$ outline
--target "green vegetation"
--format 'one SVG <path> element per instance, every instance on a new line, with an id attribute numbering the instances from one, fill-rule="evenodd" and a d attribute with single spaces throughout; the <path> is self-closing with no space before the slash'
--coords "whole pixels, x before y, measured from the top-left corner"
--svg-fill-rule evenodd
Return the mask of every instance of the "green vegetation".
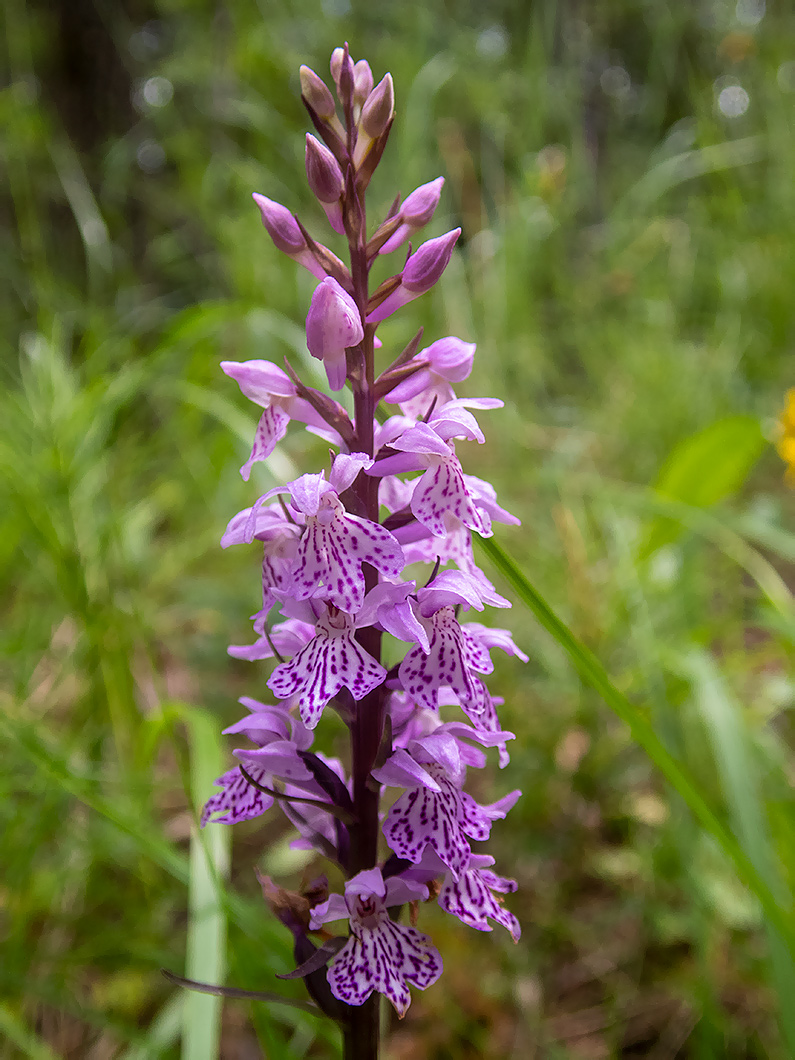
<path id="1" fill-rule="evenodd" d="M 123 4 L 5 4 L 2 175 L 2 393 L 0 397 L 0 564 L 4 673 L 0 720 L 0 1059 L 338 1057 L 338 1031 L 303 1008 L 180 993 L 158 969 L 303 999 L 302 985 L 272 978 L 294 966 L 286 933 L 265 911 L 253 867 L 293 883 L 314 873 L 277 820 L 198 832 L 195 817 L 232 745 L 216 733 L 239 716 L 238 695 L 264 695 L 264 671 L 226 656 L 227 643 L 246 643 L 260 588 L 254 550 L 217 548 L 227 520 L 273 483 L 318 463 L 323 443 L 297 429 L 247 486 L 236 473 L 249 448 L 254 414 L 217 362 L 284 355 L 314 378 L 302 327 L 314 281 L 273 250 L 249 196 L 257 189 L 297 211 L 313 230 L 329 232 L 302 179 L 305 119 L 296 90 L 300 62 L 325 73 L 330 50 L 347 37 L 354 55 L 395 76 L 398 121 L 371 197 L 384 201 L 442 173 L 448 182 L 430 236 L 462 224 L 461 248 L 439 287 L 381 327 L 385 361 L 423 324 L 430 339 L 453 333 L 479 343 L 468 394 L 503 396 L 507 409 L 481 417 L 490 444 L 464 454 L 468 469 L 495 482 L 501 501 L 524 520 L 482 547 L 482 563 L 517 606 L 505 618 L 531 663 L 499 662 L 493 690 L 506 698 L 505 723 L 517 733 L 511 766 L 493 782 L 526 794 L 492 840 L 500 870 L 521 882 L 510 902 L 525 928 L 521 945 L 469 931 L 436 911 L 421 920 L 445 956 L 447 973 L 392 1030 L 388 1058 L 775 1058 L 795 1057 L 795 727 L 794 499 L 770 440 L 793 373 L 795 258 L 795 16 L 774 3 L 659 3 L 648 0 L 417 3 L 334 0 L 213 6 L 192 0 Z"/>

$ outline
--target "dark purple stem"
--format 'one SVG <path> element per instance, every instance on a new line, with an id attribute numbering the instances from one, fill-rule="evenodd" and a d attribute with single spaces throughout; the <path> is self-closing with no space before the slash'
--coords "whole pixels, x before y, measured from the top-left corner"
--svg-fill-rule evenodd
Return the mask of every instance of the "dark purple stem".
<path id="1" fill-rule="evenodd" d="M 380 745 L 384 722 L 385 690 L 381 685 L 359 701 L 350 727 L 353 789 L 354 822 L 350 827 L 350 846 L 349 878 L 376 865 L 378 855 L 380 786 L 370 776 Z M 364 325 L 369 294 L 369 281 L 366 246 L 366 221 L 365 202 L 356 193 L 354 182 L 348 179 L 346 189 L 345 214 L 355 222 L 348 225 L 348 233 L 353 293 L 364 327 L 360 370 L 353 373 L 355 450 L 373 456 L 375 403 L 374 392 L 374 326 Z M 379 1023 L 380 995 L 374 992 L 364 1005 L 351 1010 L 344 1034 L 344 1060 L 377 1060 L 379 1053 Z M 361 472 L 352 489 L 357 502 L 357 514 L 374 522 L 379 522 L 377 479 Z M 381 632 L 374 627 L 365 627 L 358 631 L 357 640 L 372 657 L 381 661 Z M 378 582 L 378 572 L 371 567 L 365 567 L 366 592 Z"/>

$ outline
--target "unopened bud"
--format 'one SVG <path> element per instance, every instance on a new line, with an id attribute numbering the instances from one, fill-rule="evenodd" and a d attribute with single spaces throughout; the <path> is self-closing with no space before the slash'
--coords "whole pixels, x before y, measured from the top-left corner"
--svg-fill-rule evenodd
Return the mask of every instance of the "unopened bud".
<path id="1" fill-rule="evenodd" d="M 328 121 L 335 116 L 336 110 L 332 94 L 322 79 L 308 66 L 302 65 L 299 70 L 302 95 L 320 119 Z"/>
<path id="2" fill-rule="evenodd" d="M 305 163 L 309 186 L 320 202 L 333 229 L 340 234 L 344 234 L 344 227 L 341 200 L 344 190 L 344 180 L 341 168 L 330 150 L 310 134 L 307 134 Z"/>
<path id="3" fill-rule="evenodd" d="M 296 255 L 306 248 L 306 242 L 294 217 L 288 209 L 280 204 L 258 193 L 253 193 L 252 197 L 259 208 L 261 213 L 262 222 L 277 249 L 291 256 Z"/>
<path id="4" fill-rule="evenodd" d="M 444 177 L 439 177 L 419 187 L 410 194 L 402 204 L 400 212 L 402 217 L 414 227 L 422 227 L 431 220 L 439 201 L 444 181 Z"/>
<path id="5" fill-rule="evenodd" d="M 381 321 L 403 305 L 431 289 L 441 276 L 450 260 L 453 248 L 461 232 L 459 228 L 442 236 L 426 241 L 409 259 L 403 271 L 400 285 L 367 315 L 367 323 L 376 323 Z"/>
<path id="6" fill-rule="evenodd" d="M 466 343 L 452 335 L 438 340 L 420 352 L 405 368 L 415 365 L 423 365 L 409 377 L 397 383 L 384 398 L 390 403 L 406 404 L 422 394 L 437 399 L 437 405 L 443 405 L 456 397 L 450 383 L 465 380 L 471 372 L 476 348 L 475 343 Z M 408 415 L 413 415 L 413 407 L 409 407 Z"/>
<path id="7" fill-rule="evenodd" d="M 367 60 L 360 60 L 355 63 L 353 71 L 354 89 L 354 105 L 361 107 L 367 99 L 373 88 L 374 81 L 371 69 Z"/>
<path id="8" fill-rule="evenodd" d="M 360 128 L 370 139 L 374 140 L 384 132 L 393 116 L 394 110 L 394 88 L 391 74 L 387 73 L 377 86 L 372 90 L 363 106 L 359 124 Z"/>
<path id="9" fill-rule="evenodd" d="M 341 93 L 343 81 L 343 69 L 345 64 L 346 48 L 338 47 L 332 53 L 330 64 L 330 70 L 338 91 L 338 95 Z M 347 53 L 347 61 L 348 73 L 352 84 L 353 83 L 354 71 L 354 63 L 349 53 Z"/>
<path id="10" fill-rule="evenodd" d="M 337 202 L 343 194 L 344 188 L 344 180 L 341 168 L 329 149 L 311 134 L 306 134 L 306 151 L 305 158 L 306 170 L 309 186 L 318 199 L 323 203 Z"/>
<path id="11" fill-rule="evenodd" d="M 324 280 L 331 271 L 337 274 L 346 272 L 343 263 L 326 248 L 319 244 L 314 244 L 311 249 L 295 217 L 283 206 L 258 193 L 253 193 L 252 197 L 260 210 L 263 224 L 277 249 L 285 253 L 307 269 L 319 280 Z M 342 231 L 341 208 L 339 208 L 339 228 L 331 221 L 336 231 Z"/>
<path id="12" fill-rule="evenodd" d="M 448 264 L 454 247 L 461 233 L 460 227 L 439 237 L 426 241 L 409 259 L 403 271 L 402 285 L 414 294 L 418 295 L 426 292 L 438 281 Z"/>
<path id="13" fill-rule="evenodd" d="M 431 219 L 438 204 L 444 181 L 443 176 L 438 178 L 417 188 L 406 198 L 399 211 L 400 225 L 381 248 L 380 253 L 389 253 L 399 248 L 415 231 L 428 223 Z"/>
<path id="14" fill-rule="evenodd" d="M 341 47 L 337 47 L 332 52 L 330 60 L 330 71 L 336 85 L 339 86 L 339 82 L 345 50 Z"/>
<path id="15" fill-rule="evenodd" d="M 328 277 L 319 284 L 314 293 L 306 320 L 306 330 L 307 346 L 312 356 L 323 361 L 331 390 L 340 390 L 344 385 L 346 377 L 346 348 L 357 345 L 365 336 L 359 311 L 352 298 L 333 277 Z"/>

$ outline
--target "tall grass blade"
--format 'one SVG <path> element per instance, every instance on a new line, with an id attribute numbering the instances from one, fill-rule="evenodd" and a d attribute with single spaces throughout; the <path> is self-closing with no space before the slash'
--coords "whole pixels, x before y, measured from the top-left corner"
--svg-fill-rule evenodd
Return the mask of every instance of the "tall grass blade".
<path id="1" fill-rule="evenodd" d="M 12 1010 L 10 1006 L 0 1001 L 0 1038 L 4 1038 L 15 1045 L 20 1054 L 32 1060 L 58 1060 L 56 1054 L 39 1038 L 34 1034 Z"/>
<path id="2" fill-rule="evenodd" d="M 795 930 L 767 882 L 745 850 L 711 808 L 686 770 L 666 748 L 644 713 L 615 687 L 601 663 L 554 612 L 509 555 L 492 539 L 478 539 L 478 544 L 514 591 L 568 655 L 583 680 L 596 691 L 629 728 L 632 735 L 666 779 L 676 790 L 704 829 L 713 837 L 734 865 L 740 877 L 758 898 L 767 916 L 791 947 L 795 948 Z"/>
<path id="3" fill-rule="evenodd" d="M 211 828 L 203 832 L 195 821 L 191 831 L 186 977 L 221 984 L 226 970 L 226 920 L 222 881 L 228 875 L 230 856 L 231 830 L 227 828 Z M 196 709 L 184 712 L 189 734 L 192 802 L 198 813 L 212 790 L 214 780 L 223 770 L 223 751 L 216 718 Z M 218 1055 L 223 998 L 214 995 L 191 992 L 184 1002 L 182 1060 L 214 1060 Z"/>
<path id="4" fill-rule="evenodd" d="M 118 1060 L 155 1060 L 166 1052 L 177 1041 L 183 1024 L 186 995 L 179 989 L 169 999 L 152 1021 L 143 1039 L 121 1054 Z"/>
<path id="5" fill-rule="evenodd" d="M 776 898 L 788 908 L 792 908 L 792 896 L 786 894 L 786 887 L 778 869 L 767 817 L 760 794 L 756 760 L 741 710 L 729 691 L 714 661 L 704 651 L 692 651 L 685 660 L 685 668 L 693 682 L 696 702 L 707 729 L 734 831 L 747 855 Z M 795 1056 L 795 1009 L 791 1006 L 795 993 L 795 959 L 779 929 L 767 916 L 765 925 L 769 948 L 770 980 L 779 997 L 779 1015 L 782 1033 L 791 1055 Z"/>

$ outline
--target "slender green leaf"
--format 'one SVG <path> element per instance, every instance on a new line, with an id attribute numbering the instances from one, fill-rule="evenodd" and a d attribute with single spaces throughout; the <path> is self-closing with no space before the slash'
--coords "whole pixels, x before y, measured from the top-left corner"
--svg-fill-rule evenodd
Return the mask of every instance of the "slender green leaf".
<path id="1" fill-rule="evenodd" d="M 50 1049 L 48 1045 L 35 1035 L 13 1011 L 9 1005 L 0 1002 L 0 1035 L 4 1036 L 18 1048 L 22 1054 L 31 1060 L 58 1060 L 57 1055 Z"/>
<path id="2" fill-rule="evenodd" d="M 184 1018 L 185 994 L 179 989 L 169 999 L 152 1021 L 144 1037 L 120 1056 L 119 1060 L 155 1060 L 168 1050 L 178 1039 L 183 1025 Z"/>
<path id="3" fill-rule="evenodd" d="M 203 832 L 195 821 L 192 828 L 190 854 L 190 876 L 188 892 L 189 920 L 187 937 L 186 976 L 215 984 L 222 984 L 226 969 L 226 920 L 221 881 L 228 875 L 231 840 L 231 831 L 227 828 L 212 828 Z M 192 800 L 198 813 L 211 792 L 214 780 L 223 771 L 224 753 L 216 718 L 198 709 L 184 713 L 189 730 Z M 191 991 L 184 1004 L 182 1060 L 215 1060 L 218 1054 L 222 1008 L 222 997 Z"/>
<path id="4" fill-rule="evenodd" d="M 513 560 L 492 538 L 478 540 L 480 548 L 488 555 L 495 567 L 544 628 L 548 631 L 566 652 L 583 680 L 598 693 L 611 708 L 628 726 L 633 737 L 668 781 L 677 791 L 703 828 L 710 833 L 733 863 L 738 874 L 757 896 L 770 920 L 791 945 L 795 946 L 795 931 L 787 914 L 747 853 L 705 800 L 698 787 L 685 768 L 667 749 L 654 730 L 646 714 L 617 689 L 596 657 L 555 613 Z"/>
<path id="5" fill-rule="evenodd" d="M 684 668 L 693 682 L 696 701 L 707 728 L 734 830 L 751 863 L 784 908 L 792 908 L 792 896 L 787 894 L 785 885 L 778 870 L 765 809 L 760 795 L 756 761 L 740 707 L 732 697 L 714 661 L 704 651 L 693 651 L 684 659 Z M 779 1016 L 783 1035 L 791 1054 L 795 1056 L 795 1009 L 791 1006 L 795 993 L 795 960 L 776 924 L 766 919 L 771 982 L 779 996 Z"/>
<path id="6" fill-rule="evenodd" d="M 767 444 L 758 420 L 749 416 L 733 416 L 718 420 L 700 431 L 680 441 L 674 448 L 664 465 L 654 488 L 664 498 L 685 503 L 693 507 L 710 507 L 736 492 L 742 485 Z M 657 519 L 650 530 L 642 552 L 647 555 L 677 536 L 680 527 L 667 519 Z"/>

